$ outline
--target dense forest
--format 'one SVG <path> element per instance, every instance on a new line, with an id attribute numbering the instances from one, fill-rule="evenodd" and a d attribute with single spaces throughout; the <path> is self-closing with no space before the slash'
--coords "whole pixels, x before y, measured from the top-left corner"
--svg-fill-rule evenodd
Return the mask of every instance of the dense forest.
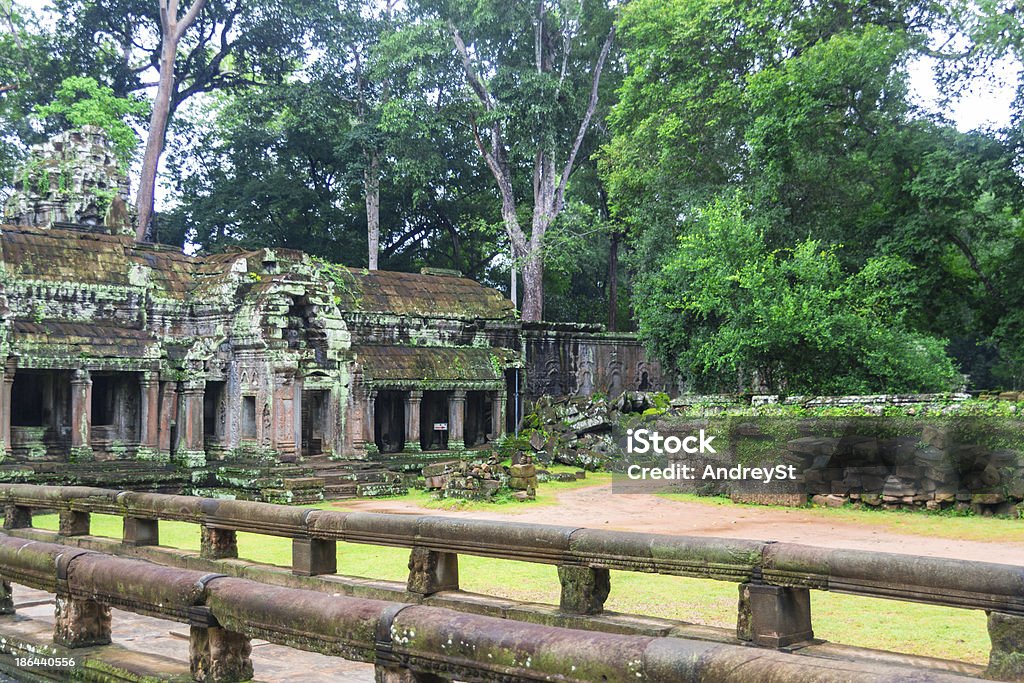
<path id="1" fill-rule="evenodd" d="M 997 64 L 1024 58 L 1024 28 L 1017 3 L 1004 0 L 857 0 L 807 3 L 794 0 L 537 0 L 533 2 L 400 0 L 50 0 L 31 4 L 0 0 L 0 202 L 14 189 L 30 146 L 69 126 L 100 125 L 114 142 L 137 187 L 138 236 L 205 253 L 256 245 L 294 248 L 354 267 L 413 271 L 423 266 L 454 269 L 509 293 L 514 280 L 523 320 L 594 322 L 637 333 L 696 390 L 850 393 L 1024 387 L 1024 76 L 1014 70 L 1015 105 L 1009 127 L 961 132 L 942 111 Z M 909 68 L 923 57 L 932 65 L 943 97 L 937 112 L 917 105 L 909 84 Z"/>

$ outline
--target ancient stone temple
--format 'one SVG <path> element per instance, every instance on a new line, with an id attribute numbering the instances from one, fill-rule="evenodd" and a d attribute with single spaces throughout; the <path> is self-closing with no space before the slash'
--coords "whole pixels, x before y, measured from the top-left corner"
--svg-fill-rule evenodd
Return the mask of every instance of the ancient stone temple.
<path id="1" fill-rule="evenodd" d="M 423 459 L 493 442 L 506 428 L 508 382 L 522 364 L 518 324 L 512 304 L 495 291 L 450 272 L 399 273 L 348 269 L 323 262 L 299 252 L 267 249 L 190 258 L 175 248 L 139 242 L 100 221 L 82 223 L 81 211 L 57 208 L 41 194 L 15 197 L 7 212 L 27 224 L 0 227 L 0 362 L 4 367 L 0 430 L 4 459 L 0 478 L 89 482 L 178 489 L 266 488 L 268 476 L 278 488 L 291 463 L 293 479 L 316 473 L 294 467 L 306 461 Z M 64 159 L 97 160 L 102 137 L 67 135 L 49 144 Z M 71 177 L 97 179 L 69 164 Z M 68 149 L 71 142 L 90 148 L 88 153 Z M 61 219 L 42 224 L 47 212 Z"/>

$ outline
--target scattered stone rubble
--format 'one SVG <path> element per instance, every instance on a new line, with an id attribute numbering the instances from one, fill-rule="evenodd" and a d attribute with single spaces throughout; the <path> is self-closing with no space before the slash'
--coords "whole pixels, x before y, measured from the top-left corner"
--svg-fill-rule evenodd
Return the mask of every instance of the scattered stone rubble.
<path id="1" fill-rule="evenodd" d="M 492 453 L 486 461 L 461 460 L 429 464 L 423 468 L 424 485 L 427 491 L 436 491 L 440 498 L 457 498 L 475 500 L 492 500 L 503 490 L 511 490 L 515 492 L 512 497 L 518 500 L 535 499 L 538 482 L 538 473 L 530 455 L 524 454 L 518 462 L 507 467 L 500 464 L 497 454 Z"/>

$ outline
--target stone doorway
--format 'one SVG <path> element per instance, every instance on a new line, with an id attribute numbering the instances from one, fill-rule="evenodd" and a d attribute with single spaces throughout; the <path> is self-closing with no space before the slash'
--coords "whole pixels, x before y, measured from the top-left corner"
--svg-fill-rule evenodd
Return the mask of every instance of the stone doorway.
<path id="1" fill-rule="evenodd" d="M 306 456 L 322 454 L 325 437 L 325 427 L 327 423 L 327 411 L 329 392 L 321 390 L 307 390 L 302 392 L 302 412 L 301 455 Z"/>
<path id="2" fill-rule="evenodd" d="M 421 406 L 420 433 L 420 440 L 422 451 L 446 450 L 448 446 L 448 430 L 434 430 L 435 424 L 449 424 L 449 400 L 452 392 L 440 391 L 424 391 Z"/>
<path id="3" fill-rule="evenodd" d="M 466 398 L 466 407 L 464 431 L 464 439 L 466 447 L 472 447 L 482 445 L 486 442 L 488 432 L 490 432 L 492 403 L 487 392 L 479 391 L 468 391 Z"/>
<path id="4" fill-rule="evenodd" d="M 70 449 L 71 399 L 70 382 L 72 373 L 65 371 L 45 371 L 19 370 L 15 376 L 11 391 L 10 421 L 11 429 L 11 448 L 14 455 L 28 459 L 57 458 L 65 456 Z"/>
<path id="5" fill-rule="evenodd" d="M 393 453 L 400 452 L 404 449 L 405 437 L 405 392 L 384 390 L 378 392 L 374 409 L 375 423 L 375 443 L 380 453 Z"/>

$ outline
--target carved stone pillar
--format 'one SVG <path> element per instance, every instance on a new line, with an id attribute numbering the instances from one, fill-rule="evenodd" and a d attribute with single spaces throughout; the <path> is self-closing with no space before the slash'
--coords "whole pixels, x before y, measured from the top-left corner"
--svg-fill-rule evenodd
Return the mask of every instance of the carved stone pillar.
<path id="1" fill-rule="evenodd" d="M 592 615 L 601 613 L 605 602 L 610 592 L 610 573 L 608 569 L 560 565 L 557 568 L 561 587 L 560 610 L 567 613 Z"/>
<path id="2" fill-rule="evenodd" d="M 78 648 L 109 644 L 111 640 L 111 616 L 110 607 L 92 600 L 74 598 L 70 596 L 58 594 L 56 598 L 54 642 L 67 648 Z"/>
<path id="3" fill-rule="evenodd" d="M 421 404 L 423 395 L 423 391 L 410 391 L 407 396 L 405 407 L 405 438 L 404 451 L 417 452 L 421 451 L 420 435 Z"/>
<path id="4" fill-rule="evenodd" d="M 454 553 L 440 552 L 420 547 L 414 547 L 411 552 L 408 566 L 410 571 L 407 583 L 407 591 L 422 595 L 430 595 L 442 591 L 459 589 L 458 555 Z"/>
<path id="5" fill-rule="evenodd" d="M 237 533 L 233 530 L 208 527 L 204 525 L 201 529 L 201 542 L 200 557 L 204 559 L 215 559 L 238 558 Z"/>
<path id="6" fill-rule="evenodd" d="M 372 455 L 378 452 L 375 439 L 375 405 L 377 394 L 377 390 L 370 390 L 366 392 L 366 404 L 364 412 L 365 417 L 364 432 L 365 447 L 367 454 Z"/>
<path id="7" fill-rule="evenodd" d="M 181 447 L 177 454 L 178 460 L 183 464 L 190 467 L 201 467 L 206 465 L 204 443 L 204 404 L 205 380 L 183 382 L 182 391 L 181 413 L 179 421 L 181 438 Z"/>
<path id="8" fill-rule="evenodd" d="M 249 637 L 217 626 L 204 627 L 193 625 L 190 627 L 189 650 L 190 668 L 193 681 L 199 681 L 213 683 L 233 683 L 252 680 L 254 672 L 251 657 L 251 643 Z"/>
<path id="9" fill-rule="evenodd" d="M 0 459 L 10 454 L 11 446 L 11 415 L 12 403 L 11 399 L 14 379 L 15 368 L 13 362 L 7 362 L 3 365 L 4 371 L 2 385 L 0 389 Z"/>
<path id="10" fill-rule="evenodd" d="M 91 445 L 91 424 L 92 382 L 89 371 L 84 369 L 75 370 L 71 383 L 71 461 L 78 461 L 91 460 L 93 456 Z"/>
<path id="11" fill-rule="evenodd" d="M 449 402 L 449 421 L 448 448 L 451 450 L 462 450 L 465 448 L 464 437 L 464 431 L 466 400 L 466 390 L 456 390 L 452 392 Z"/>
<path id="12" fill-rule="evenodd" d="M 12 587 L 9 582 L 0 580 L 0 615 L 9 615 L 15 613 L 15 608 L 13 600 Z"/>
<path id="13" fill-rule="evenodd" d="M 495 441 L 503 435 L 505 431 L 505 412 L 506 392 L 503 390 L 493 392 L 492 401 L 491 424 L 491 431 L 487 438 L 491 441 Z"/>
<path id="14" fill-rule="evenodd" d="M 141 459 L 152 459 L 157 456 L 159 444 L 159 382 L 155 373 L 150 371 L 141 374 L 139 383 L 140 391 L 140 429 L 139 446 L 137 457 Z"/>
<path id="15" fill-rule="evenodd" d="M 158 448 L 161 460 L 169 461 L 173 445 L 171 441 L 172 428 L 177 420 L 178 397 L 176 383 L 172 382 L 162 382 L 160 390 L 161 395 L 158 422 Z"/>

